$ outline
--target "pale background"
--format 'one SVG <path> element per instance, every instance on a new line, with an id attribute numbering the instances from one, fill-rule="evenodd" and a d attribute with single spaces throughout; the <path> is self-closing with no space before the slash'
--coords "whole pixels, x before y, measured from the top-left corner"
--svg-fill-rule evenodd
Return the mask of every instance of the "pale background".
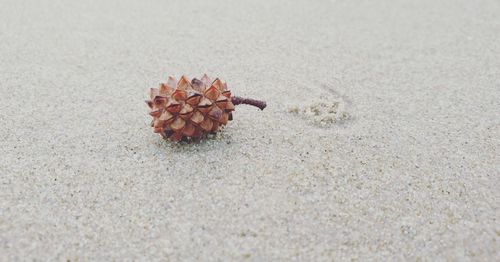
<path id="1" fill-rule="evenodd" d="M 500 180 L 500 2 L 492 0 L 350 1 L 263 0 L 251 1 L 0 1 L 0 260 L 112 260 L 133 259 L 160 260 L 203 260 L 308 261 L 364 259 L 394 260 L 500 260 Z M 238 107 L 233 121 L 216 137 L 197 144 L 172 145 L 151 132 L 145 103 L 146 89 L 166 80 L 168 75 L 196 77 L 204 73 L 227 80 L 234 94 L 267 100 L 269 107 L 263 111 L 243 106 Z"/>

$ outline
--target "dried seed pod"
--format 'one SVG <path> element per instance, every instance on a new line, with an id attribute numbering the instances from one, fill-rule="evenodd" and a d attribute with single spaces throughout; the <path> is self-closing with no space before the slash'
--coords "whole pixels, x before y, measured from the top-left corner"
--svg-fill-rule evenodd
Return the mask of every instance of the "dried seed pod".
<path id="1" fill-rule="evenodd" d="M 159 88 L 150 88 L 150 100 L 145 101 L 151 110 L 149 114 L 153 117 L 152 125 L 153 131 L 173 141 L 177 141 L 197 138 L 203 136 L 204 134 L 217 132 L 221 127 L 226 125 L 232 118 L 232 113 L 235 109 L 235 105 L 244 104 L 254 105 L 262 110 L 267 106 L 265 102 L 252 99 L 237 97 L 233 97 L 227 87 L 226 83 L 217 78 L 213 81 L 205 74 L 199 79 L 194 78 L 190 81 L 186 76 L 182 76 L 179 81 L 170 76 L 167 83 L 162 83 Z"/>

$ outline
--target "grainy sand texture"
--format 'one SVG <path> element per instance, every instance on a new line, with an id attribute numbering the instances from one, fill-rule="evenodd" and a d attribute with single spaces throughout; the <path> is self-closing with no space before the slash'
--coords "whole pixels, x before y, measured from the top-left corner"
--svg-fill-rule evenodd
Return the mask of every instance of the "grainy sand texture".
<path id="1" fill-rule="evenodd" d="M 168 261 L 338 261 L 348 260 L 499 261 L 500 251 L 500 2 L 495 0 L 376 0 L 300 0 L 124 1 L 0 0 L 0 261 L 34 260 L 49 261 L 121 261 L 125 260 Z M 165 141 L 150 130 L 146 89 L 156 87 L 170 75 L 196 77 L 204 73 L 226 80 L 234 95 L 266 100 L 269 106 L 263 111 L 240 105 L 226 129 L 215 136 L 198 143 L 176 144 Z"/>

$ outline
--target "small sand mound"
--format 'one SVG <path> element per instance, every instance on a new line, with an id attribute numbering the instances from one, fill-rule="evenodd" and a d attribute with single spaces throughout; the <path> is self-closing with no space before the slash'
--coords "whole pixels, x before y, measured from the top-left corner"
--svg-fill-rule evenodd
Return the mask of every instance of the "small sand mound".
<path id="1" fill-rule="evenodd" d="M 346 121 L 352 117 L 346 109 L 345 102 L 341 100 L 325 102 L 327 101 L 316 102 L 307 105 L 301 106 L 294 106 L 289 108 L 288 112 L 303 118 L 311 121 L 316 125 L 323 127 L 327 127 L 332 125 L 336 123 L 340 123 Z"/>

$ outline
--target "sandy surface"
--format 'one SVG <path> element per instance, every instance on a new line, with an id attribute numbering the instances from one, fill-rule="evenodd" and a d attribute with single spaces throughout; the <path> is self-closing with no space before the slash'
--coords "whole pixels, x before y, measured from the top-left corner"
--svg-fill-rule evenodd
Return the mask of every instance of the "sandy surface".
<path id="1" fill-rule="evenodd" d="M 305 1 L 93 1 L 0 1 L 0 261 L 29 259 L 56 260 L 166 259 L 176 260 L 288 260 L 315 261 L 337 259 L 500 260 L 500 117 L 500 3 L 496 1 Z M 167 74 L 196 76 L 206 73 L 226 79 L 234 94 L 268 100 L 265 112 L 242 106 L 236 109 L 235 120 L 217 137 L 195 144 L 171 144 L 151 132 L 145 103 L 146 89 L 166 80 Z"/>

